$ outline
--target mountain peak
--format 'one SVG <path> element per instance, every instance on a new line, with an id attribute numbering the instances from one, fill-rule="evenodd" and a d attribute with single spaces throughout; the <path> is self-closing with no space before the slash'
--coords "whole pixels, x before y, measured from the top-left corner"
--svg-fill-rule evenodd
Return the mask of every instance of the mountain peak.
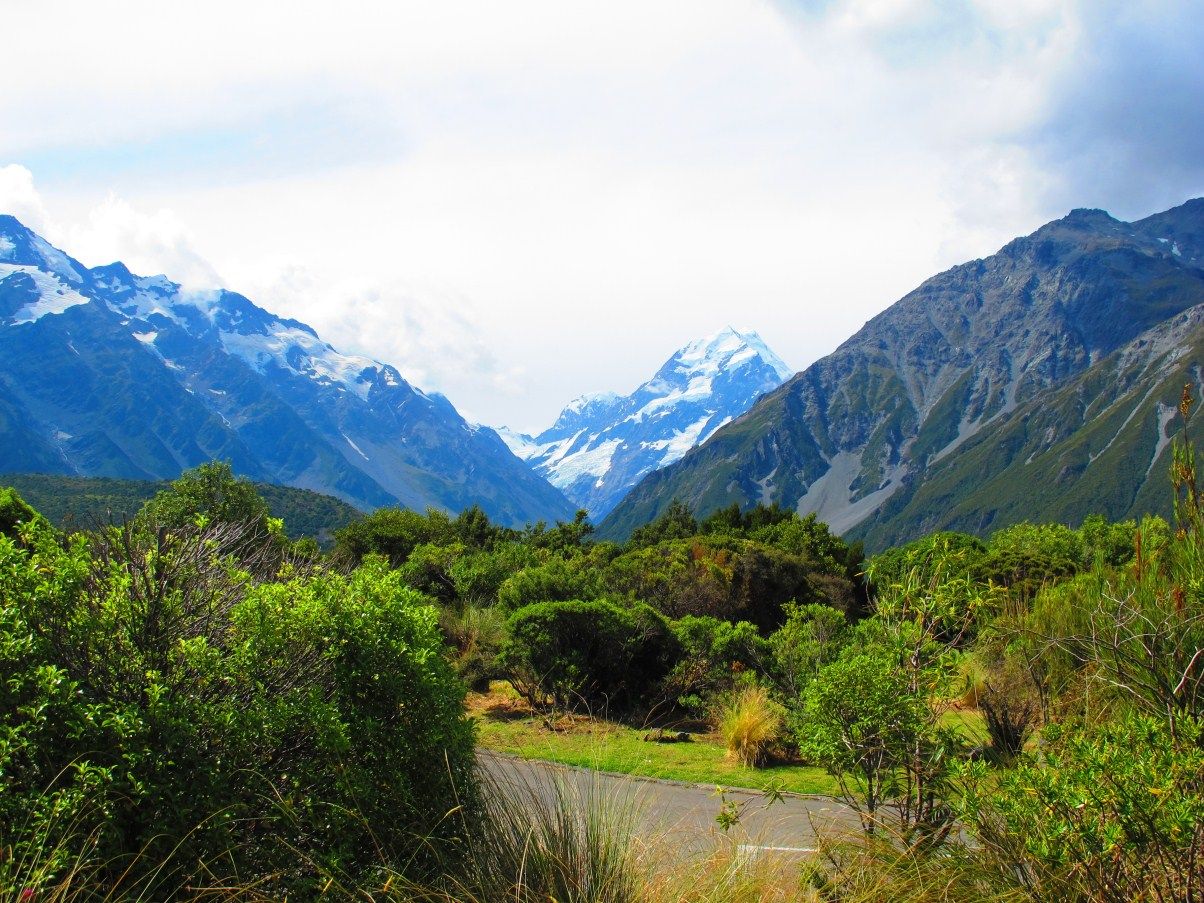
<path id="1" fill-rule="evenodd" d="M 626 397 L 611 392 L 586 394 L 573 400 L 563 409 L 554 426 L 534 437 L 502 431 L 503 438 L 515 453 L 526 460 L 573 501 L 596 516 L 603 515 L 644 475 L 677 459 L 729 421 L 743 414 L 761 395 L 776 388 L 793 373 L 754 331 L 726 327 L 713 334 L 690 342 L 674 353 L 651 378 Z"/>
<path id="2" fill-rule="evenodd" d="M 673 355 L 662 370 L 685 371 L 692 373 L 709 373 L 733 368 L 758 358 L 772 369 L 783 381 L 793 375 L 792 371 L 767 345 L 755 331 L 746 329 L 736 329 L 729 325 L 713 334 L 693 341 L 684 346 Z"/>
<path id="3" fill-rule="evenodd" d="M 1204 308 L 1204 203 L 1190 203 L 1135 223 L 1120 222 L 1103 210 L 1079 208 L 1008 244 L 994 256 L 956 266 L 925 281 L 780 390 L 765 396 L 736 423 L 633 489 L 599 527 L 599 536 L 618 539 L 656 516 L 676 497 L 703 516 L 722 506 L 776 503 L 801 514 L 814 513 L 836 532 L 855 530 L 873 548 L 937 529 L 989 530 L 1015 521 L 1079 518 L 1096 509 L 1117 520 L 1140 515 L 1163 475 L 1177 393 L 1202 363 L 1199 350 L 1181 337 L 1201 322 L 1189 313 Z"/>
<path id="4" fill-rule="evenodd" d="M 366 509 L 389 503 L 455 512 L 478 503 L 490 517 L 512 526 L 571 517 L 575 509 L 555 490 L 507 451 L 492 432 L 473 428 L 444 397 L 414 390 L 395 368 L 364 357 L 339 353 L 306 324 L 271 314 L 244 296 L 225 289 L 189 291 L 164 276 L 139 277 L 119 262 L 88 270 L 9 216 L 2 216 L 0 228 L 0 384 L 22 388 L 8 395 L 0 425 L 0 470 L 74 472 L 82 475 L 166 479 L 209 459 L 226 459 L 243 476 L 326 491 Z"/>
<path id="5" fill-rule="evenodd" d="M 51 273 L 75 285 L 83 284 L 86 268 L 50 244 L 11 215 L 0 215 L 0 262 L 18 266 L 31 266 Z"/>

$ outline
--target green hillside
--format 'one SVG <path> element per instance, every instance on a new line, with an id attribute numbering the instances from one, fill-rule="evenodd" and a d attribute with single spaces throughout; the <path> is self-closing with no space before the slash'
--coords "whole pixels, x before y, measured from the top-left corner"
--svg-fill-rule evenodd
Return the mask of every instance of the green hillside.
<path id="1" fill-rule="evenodd" d="M 145 502 L 170 484 L 165 481 L 149 481 L 39 474 L 0 474 L 0 486 L 13 486 L 25 500 L 57 526 L 71 528 L 88 528 L 111 522 L 118 523 L 133 516 Z M 333 532 L 362 516 L 360 511 L 336 498 L 307 490 L 264 483 L 254 483 L 256 490 L 267 503 L 272 516 L 283 519 L 287 534 L 292 538 L 312 537 L 324 544 L 330 541 Z"/>

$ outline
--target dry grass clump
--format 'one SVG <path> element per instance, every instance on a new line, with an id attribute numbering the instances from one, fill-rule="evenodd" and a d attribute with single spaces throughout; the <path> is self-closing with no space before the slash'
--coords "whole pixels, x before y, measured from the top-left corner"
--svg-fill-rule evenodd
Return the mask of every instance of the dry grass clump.
<path id="1" fill-rule="evenodd" d="M 763 763 L 766 759 L 769 748 L 781 735 L 783 720 L 781 709 L 769 696 L 768 691 L 762 687 L 748 687 L 743 689 L 720 707 L 717 718 L 719 730 L 724 740 L 729 755 L 747 767 L 754 767 Z"/>

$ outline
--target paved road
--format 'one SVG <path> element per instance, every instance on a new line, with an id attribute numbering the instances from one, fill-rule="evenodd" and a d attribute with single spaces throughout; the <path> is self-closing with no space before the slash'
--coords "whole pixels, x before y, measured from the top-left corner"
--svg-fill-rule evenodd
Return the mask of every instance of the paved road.
<path id="1" fill-rule="evenodd" d="M 724 797 L 739 807 L 740 821 L 723 836 L 715 821 L 722 802 L 713 787 L 647 779 L 519 759 L 482 751 L 478 754 L 484 771 L 502 791 L 530 795 L 545 802 L 564 796 L 583 806 L 598 803 L 631 815 L 636 831 L 645 837 L 667 839 L 684 853 L 709 853 L 721 839 L 741 845 L 747 851 L 774 851 L 802 856 L 814 849 L 817 830 L 826 834 L 856 831 L 857 817 L 840 802 L 829 798 L 787 795 L 782 801 L 769 804 L 765 795 L 752 791 L 728 791 Z"/>

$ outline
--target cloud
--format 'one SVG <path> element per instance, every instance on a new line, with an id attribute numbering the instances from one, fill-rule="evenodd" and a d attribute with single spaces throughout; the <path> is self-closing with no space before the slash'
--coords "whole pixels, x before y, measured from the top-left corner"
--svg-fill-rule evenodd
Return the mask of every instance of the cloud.
<path id="1" fill-rule="evenodd" d="M 479 326 L 480 319 L 470 300 L 428 287 L 419 289 L 398 280 L 382 284 L 346 273 L 331 277 L 299 263 L 288 264 L 243 289 L 257 303 L 274 312 L 284 311 L 314 327 L 322 337 L 341 351 L 369 354 L 396 367 L 407 380 L 424 389 L 438 391 L 454 400 L 483 385 L 505 396 L 522 391 L 523 368 L 502 366 Z M 470 407 L 460 411 L 471 420 L 477 413 Z"/>
<path id="2" fill-rule="evenodd" d="M 1145 215 L 1179 203 L 1204 191 L 1204 27 L 1204 17 L 1196 0 L 1101 0 L 1081 6 L 1079 47 L 1051 88 L 1046 114 L 1034 130 L 1018 137 L 1036 153 L 1036 166 L 1051 175 L 1050 195 L 1058 206 L 1104 206 L 1123 219 Z"/>
<path id="3" fill-rule="evenodd" d="M 41 197 L 35 188 L 32 172 L 26 167 L 15 164 L 0 166 L 0 212 L 14 216 L 29 228 L 41 234 L 46 232 L 49 224 L 49 217 Z"/>
<path id="4" fill-rule="evenodd" d="M 165 208 L 151 214 L 141 212 L 117 196 L 111 194 L 89 212 L 86 222 L 59 229 L 57 239 L 66 245 L 68 251 L 90 265 L 105 264 L 120 260 L 134 272 L 148 275 L 164 274 L 188 289 L 198 290 L 225 287 L 213 264 L 196 249 L 194 236 L 178 216 Z"/>
<path id="5" fill-rule="evenodd" d="M 337 346 L 388 360 L 490 422 L 542 429 L 569 397 L 591 390 L 628 390 L 650 374 L 675 348 L 736 318 L 750 322 L 782 356 L 802 366 L 833 349 L 868 318 L 940 268 L 984 254 L 1076 206 L 1103 206 L 1122 216 L 1142 215 L 1200 192 L 1201 15 L 1194 0 L 679 0 L 571 4 L 550 0 L 508 2 L 246 4 L 230 0 L 188 5 L 128 0 L 119 18 L 102 4 L 65 0 L 50 18 L 43 4 L 20 4 L 5 17 L 13 34 L 53 33 L 54 40 L 12 43 L 0 98 L 0 159 L 20 160 L 37 174 L 70 246 L 93 263 L 121 256 L 201 282 L 220 278 L 278 312 L 311 322 Z"/>

